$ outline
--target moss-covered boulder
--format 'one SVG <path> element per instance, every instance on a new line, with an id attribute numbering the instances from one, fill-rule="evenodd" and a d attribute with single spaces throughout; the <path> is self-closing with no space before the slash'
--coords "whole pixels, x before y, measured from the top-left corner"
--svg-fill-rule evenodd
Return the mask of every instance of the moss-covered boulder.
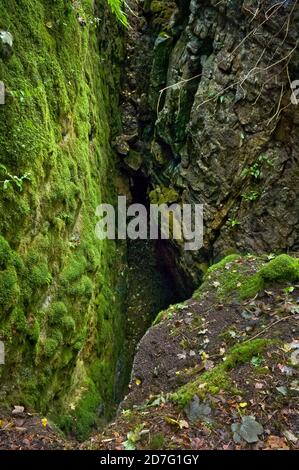
<path id="1" fill-rule="evenodd" d="M 208 269 L 202 285 L 190 300 L 173 306 L 159 314 L 154 324 L 141 341 L 135 358 L 130 387 L 130 392 L 122 404 L 118 418 L 102 435 L 98 435 L 85 445 L 89 448 L 114 449 L 114 442 L 108 438 L 116 431 L 123 437 L 123 447 L 132 445 L 140 449 L 153 449 L 157 442 L 152 436 L 157 434 L 160 449 L 249 449 L 298 448 L 298 440 L 296 432 L 296 395 L 298 391 L 298 296 L 299 292 L 298 259 L 287 255 L 257 257 L 249 256 L 231 255 Z"/>

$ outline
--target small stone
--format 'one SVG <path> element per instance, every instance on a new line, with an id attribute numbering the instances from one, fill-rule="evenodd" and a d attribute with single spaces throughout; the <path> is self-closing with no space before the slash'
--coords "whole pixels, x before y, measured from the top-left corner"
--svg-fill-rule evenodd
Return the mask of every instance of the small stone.
<path id="1" fill-rule="evenodd" d="M 14 411 L 13 409 L 12 414 L 16 415 L 21 414 L 24 412 L 24 407 L 22 406 L 16 406 L 18 405 L 14 406 Z"/>
<path id="2" fill-rule="evenodd" d="M 13 37 L 11 33 L 7 31 L 0 30 L 0 57 L 6 58 L 10 58 L 13 52 Z"/>

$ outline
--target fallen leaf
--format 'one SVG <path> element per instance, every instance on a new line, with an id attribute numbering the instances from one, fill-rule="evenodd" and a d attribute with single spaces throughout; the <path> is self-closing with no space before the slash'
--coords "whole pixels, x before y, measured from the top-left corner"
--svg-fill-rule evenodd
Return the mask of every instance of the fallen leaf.
<path id="1" fill-rule="evenodd" d="M 259 390 L 262 389 L 263 389 L 264 385 L 262 383 L 258 382 L 255 384 L 255 388 Z"/>
<path id="2" fill-rule="evenodd" d="M 187 359 L 186 358 L 186 353 L 179 353 L 181 354 L 177 354 L 178 359 L 183 360 Z"/>
<path id="3" fill-rule="evenodd" d="M 245 402 L 241 402 L 241 404 L 240 402 L 238 406 L 241 408 L 244 408 L 248 406 L 249 405 Z"/>
<path id="4" fill-rule="evenodd" d="M 24 411 L 24 407 L 22 406 L 14 406 L 14 411 L 13 409 L 12 414 L 22 414 Z"/>
<path id="5" fill-rule="evenodd" d="M 41 422 L 44 428 L 45 427 L 46 427 L 48 423 L 48 422 L 47 418 L 43 418 L 41 421 Z"/>
<path id="6" fill-rule="evenodd" d="M 164 419 L 167 424 L 174 425 L 180 427 L 180 425 L 179 421 L 178 421 L 173 418 L 166 416 L 165 415 Z"/>
<path id="7" fill-rule="evenodd" d="M 181 420 L 180 419 L 179 424 L 180 429 L 188 429 L 189 427 L 189 425 L 187 421 L 185 420 Z"/>
<path id="8" fill-rule="evenodd" d="M 208 331 L 208 329 L 205 329 L 198 331 L 198 335 L 205 335 Z"/>
<path id="9" fill-rule="evenodd" d="M 192 449 L 196 450 L 200 450 L 204 448 L 205 448 L 205 443 L 204 439 L 200 438 L 193 438 L 191 441 L 191 443 Z"/>
<path id="10" fill-rule="evenodd" d="M 286 443 L 285 439 L 278 436 L 270 435 L 267 440 L 265 444 L 266 444 L 266 448 L 265 446 L 264 450 L 289 450 L 289 448 L 287 444 Z"/>
<path id="11" fill-rule="evenodd" d="M 242 423 L 234 423 L 231 425 L 231 429 L 233 432 L 233 439 L 236 444 L 240 444 L 243 438 L 247 443 L 258 442 L 259 438 L 258 436 L 263 433 L 264 430 L 262 425 L 256 421 L 255 416 L 242 416 Z"/>
<path id="12" fill-rule="evenodd" d="M 207 371 L 213 369 L 214 367 L 214 362 L 210 360 L 206 360 L 204 364 L 205 371 L 206 369 Z"/>
<path id="13" fill-rule="evenodd" d="M 141 381 L 141 380 L 137 378 L 135 381 L 136 385 L 139 386 L 140 386 L 142 382 Z"/>

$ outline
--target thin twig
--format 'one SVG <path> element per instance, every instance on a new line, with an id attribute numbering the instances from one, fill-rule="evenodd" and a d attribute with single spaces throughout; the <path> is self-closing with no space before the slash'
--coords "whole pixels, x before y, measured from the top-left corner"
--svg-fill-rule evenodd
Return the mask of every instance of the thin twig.
<path id="1" fill-rule="evenodd" d="M 248 339 L 241 344 L 243 344 L 248 342 L 260 336 L 270 329 L 271 328 L 277 324 L 288 319 L 293 318 L 299 318 L 295 315 L 293 314 L 286 317 L 280 319 L 274 322 L 254 336 Z"/>

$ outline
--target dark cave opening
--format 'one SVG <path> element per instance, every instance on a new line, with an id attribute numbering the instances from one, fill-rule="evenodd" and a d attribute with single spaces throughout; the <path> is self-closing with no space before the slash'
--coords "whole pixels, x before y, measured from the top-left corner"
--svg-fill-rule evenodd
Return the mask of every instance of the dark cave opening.
<path id="1" fill-rule="evenodd" d="M 178 252 L 169 240 L 127 240 L 127 289 L 125 306 L 126 318 L 125 344 L 123 350 L 125 360 L 120 359 L 120 365 L 122 372 L 118 371 L 118 375 L 124 385 L 115 387 L 115 401 L 120 403 L 127 390 L 134 358 L 138 344 L 141 339 L 153 322 L 159 312 L 166 309 L 171 305 L 182 302 L 189 298 L 192 294 L 194 287 L 183 271 L 179 269 L 177 261 Z M 148 194 L 149 179 L 141 170 L 130 174 L 132 203 L 143 204 L 148 210 L 149 206 Z M 121 395 L 119 389 L 123 389 Z"/>

